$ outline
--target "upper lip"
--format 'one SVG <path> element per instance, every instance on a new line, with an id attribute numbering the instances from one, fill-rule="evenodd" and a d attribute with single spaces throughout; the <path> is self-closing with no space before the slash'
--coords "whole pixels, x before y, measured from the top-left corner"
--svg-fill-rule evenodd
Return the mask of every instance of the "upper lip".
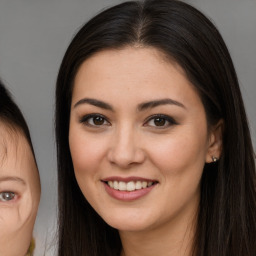
<path id="1" fill-rule="evenodd" d="M 146 178 L 134 176 L 127 177 L 111 176 L 112 177 L 108 177 L 101 180 L 105 182 L 110 181 L 121 181 L 125 182 L 134 181 L 139 181 L 154 182 L 158 182 L 157 180 L 153 179 Z"/>

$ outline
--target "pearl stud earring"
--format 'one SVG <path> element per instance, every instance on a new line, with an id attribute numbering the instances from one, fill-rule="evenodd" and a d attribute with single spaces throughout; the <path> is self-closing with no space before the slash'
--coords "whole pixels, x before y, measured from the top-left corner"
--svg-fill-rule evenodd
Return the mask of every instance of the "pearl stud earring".
<path id="1" fill-rule="evenodd" d="M 218 160 L 218 158 L 214 156 L 212 156 L 212 162 L 217 162 Z"/>

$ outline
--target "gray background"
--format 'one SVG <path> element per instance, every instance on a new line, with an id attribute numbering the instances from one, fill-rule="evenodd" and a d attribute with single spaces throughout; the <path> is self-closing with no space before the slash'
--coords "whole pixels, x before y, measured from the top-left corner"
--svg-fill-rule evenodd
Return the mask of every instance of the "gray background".
<path id="1" fill-rule="evenodd" d="M 104 8 L 124 1 L 118 0 L 12 0 L 0 0 L 0 76 L 5 84 L 9 87 L 26 118 L 30 128 L 40 171 L 42 186 L 42 196 L 35 231 L 37 242 L 36 256 L 47 255 L 55 255 L 54 251 L 57 205 L 56 200 L 57 196 L 56 165 L 53 121 L 54 103 L 54 88 L 59 65 L 70 40 L 82 25 L 86 21 Z M 250 123 L 254 146 L 256 149 L 256 105 L 255 101 L 256 97 L 256 0 L 187 0 L 187 2 L 197 7 L 211 18 L 222 34 L 231 53 L 238 75 Z"/>

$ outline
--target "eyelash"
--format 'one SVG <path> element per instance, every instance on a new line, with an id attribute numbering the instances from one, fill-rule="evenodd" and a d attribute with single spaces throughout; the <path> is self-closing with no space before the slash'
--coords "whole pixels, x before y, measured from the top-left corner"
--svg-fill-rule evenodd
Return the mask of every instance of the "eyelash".
<path id="1" fill-rule="evenodd" d="M 169 127 L 170 126 L 179 124 L 173 119 L 173 118 L 167 115 L 161 114 L 155 114 L 157 115 L 150 116 L 146 121 L 144 124 L 144 126 L 148 126 L 157 128 L 158 129 L 164 129 Z M 164 125 L 159 125 L 159 126 L 154 123 L 154 125 L 149 125 L 150 121 L 156 122 L 155 121 L 158 119 L 160 119 L 160 121 L 164 121 Z M 169 124 L 166 124 L 167 123 Z"/>
<path id="2" fill-rule="evenodd" d="M 110 126 L 110 122 L 106 119 L 106 117 L 100 114 L 89 114 L 84 116 L 79 120 L 80 122 L 81 123 L 91 127 L 100 127 L 104 125 Z M 94 119 L 99 118 L 104 122 L 102 123 L 104 124 L 94 124 L 96 123 L 92 124 L 90 122 L 90 118 L 92 122 L 97 121 Z"/>
<path id="3" fill-rule="evenodd" d="M 173 118 L 167 115 L 161 114 L 157 114 L 149 117 L 143 125 L 144 126 L 156 127 L 158 129 L 164 129 L 170 126 L 179 124 L 173 119 Z M 111 125 L 109 121 L 108 121 L 106 117 L 100 114 L 90 114 L 83 116 L 79 121 L 81 123 L 91 127 L 96 127 L 98 128 L 104 125 L 105 126 L 109 126 Z M 158 121 L 163 122 L 164 122 L 163 125 L 158 125 L 155 123 L 156 121 L 156 119 L 161 119 Z M 100 119 L 98 121 L 103 123 L 97 124 L 95 124 L 96 120 L 97 122 L 96 118 Z M 155 125 L 149 125 L 150 121 L 154 121 L 154 124 Z M 90 121 L 94 122 L 94 124 L 90 123 Z"/>
<path id="4" fill-rule="evenodd" d="M 7 202 L 15 200 L 16 197 L 16 193 L 11 191 L 2 191 L 4 192 L 0 192 L 0 203 L 2 201 L 3 202 Z M 6 194 L 10 194 L 9 197 L 11 194 L 11 198 L 9 199 L 4 198 L 5 196 L 4 195 Z"/>

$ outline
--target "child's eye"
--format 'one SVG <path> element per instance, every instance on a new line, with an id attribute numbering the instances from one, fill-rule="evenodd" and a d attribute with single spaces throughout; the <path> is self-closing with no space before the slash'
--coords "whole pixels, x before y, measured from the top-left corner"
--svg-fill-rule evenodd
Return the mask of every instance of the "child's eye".
<path id="1" fill-rule="evenodd" d="M 3 201 L 4 202 L 13 200 L 15 197 L 15 193 L 10 191 L 4 191 L 6 192 L 1 192 L 0 195 L 0 201 Z"/>
<path id="2" fill-rule="evenodd" d="M 85 116 L 80 119 L 80 122 L 86 125 L 96 127 L 103 126 L 107 126 L 105 125 L 109 126 L 110 124 L 106 119 L 105 117 L 99 114 L 90 114 Z"/>
<path id="3" fill-rule="evenodd" d="M 145 126 L 155 127 L 161 129 L 169 127 L 169 126 L 177 124 L 177 123 L 172 117 L 165 115 L 161 114 L 157 114 L 157 115 L 152 116 L 148 118 L 148 119 L 144 125 Z"/>

